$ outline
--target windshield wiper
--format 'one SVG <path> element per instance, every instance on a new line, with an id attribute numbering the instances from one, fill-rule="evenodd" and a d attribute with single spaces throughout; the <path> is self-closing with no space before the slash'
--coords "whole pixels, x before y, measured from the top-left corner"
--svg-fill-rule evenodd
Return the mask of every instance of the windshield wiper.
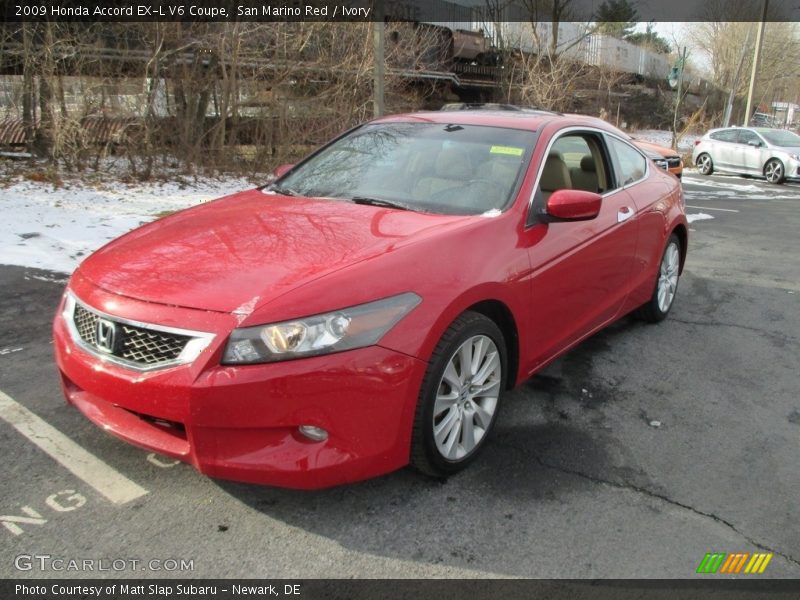
<path id="1" fill-rule="evenodd" d="M 274 184 L 266 188 L 270 191 L 286 196 L 298 196 L 302 194 L 293 189 L 286 187 L 282 187 Z"/>
<path id="2" fill-rule="evenodd" d="M 409 206 L 402 204 L 386 200 L 368 197 L 357 196 L 350 199 L 354 204 L 367 205 L 379 207 L 392 208 L 403 210 L 413 210 Z"/>

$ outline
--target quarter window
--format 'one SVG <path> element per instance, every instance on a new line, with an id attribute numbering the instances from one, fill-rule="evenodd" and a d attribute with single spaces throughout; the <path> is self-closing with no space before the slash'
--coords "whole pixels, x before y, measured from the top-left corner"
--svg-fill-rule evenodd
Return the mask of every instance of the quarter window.
<path id="1" fill-rule="evenodd" d="M 613 137 L 609 137 L 609 142 L 612 149 L 616 156 L 619 167 L 619 171 L 616 178 L 618 187 L 624 186 L 643 178 L 646 172 L 647 164 L 646 158 L 636 150 L 627 144 Z"/>
<path id="2" fill-rule="evenodd" d="M 716 141 L 731 142 L 736 143 L 738 135 L 738 130 L 734 129 L 729 129 L 727 130 L 723 130 L 711 133 L 709 136 L 711 140 L 712 139 Z"/>

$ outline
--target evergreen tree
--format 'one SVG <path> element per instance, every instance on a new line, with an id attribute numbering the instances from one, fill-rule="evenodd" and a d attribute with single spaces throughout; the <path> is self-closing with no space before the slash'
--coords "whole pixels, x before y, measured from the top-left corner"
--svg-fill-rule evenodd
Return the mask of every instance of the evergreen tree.
<path id="1" fill-rule="evenodd" d="M 597 25 L 597 31 L 620 39 L 624 39 L 631 35 L 638 21 L 638 13 L 628 0 L 604 0 L 598 9 L 595 18 Z"/>

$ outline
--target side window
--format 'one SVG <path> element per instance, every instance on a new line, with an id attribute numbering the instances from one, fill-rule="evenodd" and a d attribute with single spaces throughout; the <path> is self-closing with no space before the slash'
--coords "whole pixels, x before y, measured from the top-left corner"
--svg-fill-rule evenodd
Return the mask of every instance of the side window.
<path id="1" fill-rule="evenodd" d="M 534 223 L 536 214 L 545 214 L 547 201 L 554 191 L 565 189 L 576 189 L 601 193 L 609 188 L 608 163 L 598 134 L 586 132 L 577 132 L 563 135 L 557 139 L 550 148 L 543 167 L 539 181 L 539 188 L 535 194 L 528 224 Z"/>
<path id="2" fill-rule="evenodd" d="M 563 189 L 578 189 L 597 193 L 604 191 L 607 187 L 607 181 L 605 165 L 596 136 L 588 133 L 577 133 L 565 135 L 557 139 L 549 151 L 540 180 L 540 189 L 545 201 L 553 191 Z"/>
<path id="3" fill-rule="evenodd" d="M 760 144 L 760 139 L 757 134 L 752 131 L 748 130 L 739 130 L 738 135 L 738 142 L 743 144 L 747 144 L 753 142 L 759 142 Z"/>
<path id="4" fill-rule="evenodd" d="M 619 173 L 617 173 L 616 182 L 619 187 L 627 185 L 643 178 L 646 172 L 647 166 L 647 160 L 640 152 L 621 140 L 613 137 L 609 137 L 609 144 L 617 159 Z"/>
<path id="5" fill-rule="evenodd" d="M 728 129 L 711 133 L 710 138 L 716 141 L 731 142 L 736 142 L 738 135 L 738 130 L 734 129 Z"/>

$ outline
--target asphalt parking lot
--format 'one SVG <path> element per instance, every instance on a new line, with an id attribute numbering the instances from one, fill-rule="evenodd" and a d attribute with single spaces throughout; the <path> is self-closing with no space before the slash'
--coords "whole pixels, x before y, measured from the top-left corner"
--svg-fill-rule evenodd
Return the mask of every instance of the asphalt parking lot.
<path id="1" fill-rule="evenodd" d="M 690 251 L 672 314 L 660 325 L 647 325 L 627 318 L 590 339 L 506 397 L 493 441 L 471 469 L 445 482 L 428 480 L 408 469 L 360 484 L 310 493 L 211 481 L 185 465 L 154 456 L 107 436 L 62 400 L 51 355 L 50 322 L 66 276 L 17 267 L 0 267 L 0 389 L 14 404 L 0 402 L 0 489 L 0 577 L 142 576 L 147 577 L 461 577 L 690 578 L 707 552 L 771 552 L 774 557 L 761 577 L 800 577 L 800 530 L 797 526 L 797 502 L 800 497 L 800 381 L 797 375 L 800 315 L 800 185 L 775 186 L 739 177 L 686 175 L 687 214 L 700 216 L 691 224 Z M 126 494 L 110 499 L 50 457 L 9 423 L 15 415 L 32 413 L 57 431 L 45 441 L 58 448 L 70 441 L 104 463 Z M 19 555 L 105 562 L 108 571 L 56 571 L 48 560 L 15 561 Z"/>

